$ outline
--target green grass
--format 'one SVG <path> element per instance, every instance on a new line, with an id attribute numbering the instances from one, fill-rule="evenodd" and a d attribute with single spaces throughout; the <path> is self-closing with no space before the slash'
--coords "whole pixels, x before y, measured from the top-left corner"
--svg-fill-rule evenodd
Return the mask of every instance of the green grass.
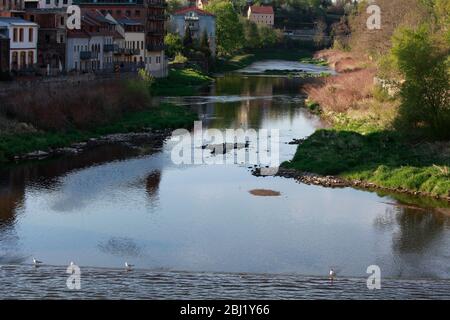
<path id="1" fill-rule="evenodd" d="M 184 96 L 195 95 L 201 87 L 206 85 L 212 82 L 213 78 L 210 77 L 195 69 L 188 68 L 186 69 L 176 69 L 170 70 L 167 78 L 158 79 L 152 84 L 151 91 L 152 95 L 163 96 Z"/>
<path id="2" fill-rule="evenodd" d="M 145 111 L 129 113 L 117 121 L 108 124 L 102 125 L 87 131 L 74 130 L 66 132 L 47 132 L 30 134 L 10 135 L 0 135 L 0 162 L 7 162 L 15 156 L 38 150 L 47 150 L 51 148 L 66 147 L 73 143 L 78 142 L 108 134 L 115 133 L 137 132 L 141 131 L 145 128 L 161 129 L 170 128 L 189 128 L 197 118 L 196 114 L 181 107 L 168 104 L 165 104 Z"/>
<path id="3" fill-rule="evenodd" d="M 363 135 L 357 132 L 337 130 L 319 130 L 305 140 L 298 148 L 293 160 L 283 163 L 284 167 L 292 168 L 302 171 L 312 172 L 323 175 L 337 175 L 349 179 L 356 179 L 374 183 L 379 186 L 390 188 L 402 188 L 414 191 L 428 192 L 433 195 L 447 196 L 450 190 L 450 154 L 439 151 L 439 146 L 432 143 L 425 143 L 415 144 L 393 132 L 387 131 L 378 131 Z"/>
<path id="4" fill-rule="evenodd" d="M 225 59 L 218 59 L 214 72 L 221 73 L 234 71 L 245 67 L 257 61 L 269 59 L 275 59 L 293 61 L 300 61 L 303 59 L 312 58 L 312 53 L 311 51 L 295 49 L 290 50 L 289 49 L 278 49 L 270 49 L 258 50 L 252 53 L 247 53 L 239 54 L 229 58 Z"/>

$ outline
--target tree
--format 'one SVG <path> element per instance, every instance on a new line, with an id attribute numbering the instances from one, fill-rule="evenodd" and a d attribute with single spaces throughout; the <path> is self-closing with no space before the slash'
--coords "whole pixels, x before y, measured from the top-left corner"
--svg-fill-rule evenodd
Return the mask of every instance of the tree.
<path id="1" fill-rule="evenodd" d="M 164 42 L 166 46 L 166 50 L 165 52 L 168 57 L 173 58 L 177 53 L 182 51 L 183 49 L 183 44 L 181 39 L 179 35 L 177 34 L 172 33 L 168 33 L 164 38 Z"/>
<path id="2" fill-rule="evenodd" d="M 167 8 L 168 12 L 172 13 L 173 12 L 187 5 L 188 1 L 184 0 L 168 0 L 167 3 Z"/>
<path id="3" fill-rule="evenodd" d="M 193 43 L 193 39 L 192 37 L 190 28 L 187 26 L 186 26 L 183 39 L 183 45 L 185 49 L 188 49 L 192 47 Z"/>
<path id="4" fill-rule="evenodd" d="M 259 25 L 259 32 L 260 42 L 262 47 L 268 47 L 273 46 L 276 44 L 277 40 L 277 36 L 275 32 L 272 28 L 265 25 L 261 25 L 260 27 Z"/>
<path id="5" fill-rule="evenodd" d="M 319 20 L 316 25 L 313 39 L 315 44 L 317 48 L 322 48 L 325 44 L 326 38 L 325 40 L 326 34 L 327 25 L 324 20 Z"/>
<path id="6" fill-rule="evenodd" d="M 202 51 L 208 59 L 211 57 L 212 53 L 210 48 L 208 35 L 206 29 L 202 32 L 202 35 L 200 41 L 200 51 Z"/>
<path id="7" fill-rule="evenodd" d="M 245 38 L 245 44 L 246 48 L 252 49 L 259 48 L 261 44 L 259 32 L 257 25 L 253 22 L 246 19 L 243 22 Z"/>
<path id="8" fill-rule="evenodd" d="M 215 0 L 207 6 L 207 11 L 208 11 L 216 15 L 216 32 L 218 55 L 230 55 L 236 52 L 243 47 L 244 38 L 242 25 L 239 21 L 239 15 L 234 11 L 233 4 L 227 0 Z"/>
<path id="9" fill-rule="evenodd" d="M 405 80 L 401 87 L 400 94 L 402 101 L 397 120 L 397 124 L 404 128 L 425 129 L 435 137 L 442 138 L 450 138 L 450 66 L 448 56 L 450 52 L 449 43 L 435 37 L 427 25 L 423 25 L 417 30 L 406 28 L 401 28 L 393 38 L 392 55 Z"/>

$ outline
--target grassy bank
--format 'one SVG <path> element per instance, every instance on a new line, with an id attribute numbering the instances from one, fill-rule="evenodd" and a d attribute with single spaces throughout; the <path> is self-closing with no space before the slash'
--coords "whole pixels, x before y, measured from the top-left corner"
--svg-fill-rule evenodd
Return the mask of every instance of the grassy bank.
<path id="1" fill-rule="evenodd" d="M 212 82 L 213 78 L 210 77 L 197 70 L 188 68 L 189 69 L 176 69 L 170 70 L 167 78 L 158 79 L 152 84 L 151 91 L 152 95 L 163 96 L 184 96 L 195 95 L 200 88 Z"/>
<path id="2" fill-rule="evenodd" d="M 258 50 L 252 53 L 246 53 L 240 54 L 224 59 L 219 59 L 213 71 L 217 73 L 221 73 L 234 71 L 245 67 L 257 61 L 261 60 L 272 59 L 276 59 L 292 61 L 300 61 L 303 59 L 308 59 L 312 58 L 312 52 L 310 51 L 298 49 L 293 49 L 289 50 L 280 48 L 281 49 L 270 49 Z"/>
<path id="3" fill-rule="evenodd" d="M 395 98 L 390 98 L 379 92 L 380 89 L 373 86 L 373 71 L 359 67 L 336 76 L 328 78 L 306 89 L 309 97 L 306 106 L 330 123 L 331 128 L 318 130 L 300 144 L 294 157 L 291 161 L 283 163 L 283 167 L 324 175 L 338 176 L 347 180 L 369 182 L 380 188 L 444 197 L 450 196 L 450 142 L 429 141 L 421 138 L 413 132 L 406 134 L 393 130 L 390 124 L 395 116 L 396 104 Z M 347 56 L 334 62 L 337 66 L 361 65 L 360 61 L 351 61 Z"/>
<path id="4" fill-rule="evenodd" d="M 440 196 L 448 196 L 450 188 L 450 153 L 440 152 L 439 151 L 450 147 L 450 143 L 445 144 L 427 143 L 414 143 L 393 132 L 387 131 L 379 131 L 364 135 L 353 131 L 333 130 L 319 130 L 305 140 L 299 147 L 292 161 L 283 164 L 283 166 L 301 171 L 312 172 L 323 175 L 335 175 L 351 180 L 358 180 L 370 182 L 385 188 L 401 188 L 407 190 L 422 192 Z"/>
<path id="5" fill-rule="evenodd" d="M 4 163 L 12 160 L 14 156 L 23 154 L 38 150 L 47 150 L 51 148 L 67 147 L 73 143 L 84 141 L 90 138 L 96 138 L 103 135 L 114 133 L 118 133 L 137 132 L 147 128 L 158 129 L 190 127 L 197 118 L 196 114 L 187 110 L 182 107 L 167 104 L 157 107 L 153 107 L 146 110 L 126 113 L 119 119 L 106 124 L 100 125 L 88 130 L 52 131 L 44 132 L 16 134 L 0 135 L 0 162 Z"/>

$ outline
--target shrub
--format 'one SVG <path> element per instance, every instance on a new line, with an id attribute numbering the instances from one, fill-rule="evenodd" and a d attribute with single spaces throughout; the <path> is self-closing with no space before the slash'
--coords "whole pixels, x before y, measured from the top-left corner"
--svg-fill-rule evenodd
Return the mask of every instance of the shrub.
<path id="1" fill-rule="evenodd" d="M 416 31 L 409 29 L 401 29 L 393 39 L 392 53 L 405 80 L 400 89 L 400 94 L 402 101 L 396 123 L 400 128 L 411 129 L 422 129 L 436 138 L 450 138 L 450 66 L 448 58 L 450 48 L 433 37 L 428 27 L 423 26 Z"/>

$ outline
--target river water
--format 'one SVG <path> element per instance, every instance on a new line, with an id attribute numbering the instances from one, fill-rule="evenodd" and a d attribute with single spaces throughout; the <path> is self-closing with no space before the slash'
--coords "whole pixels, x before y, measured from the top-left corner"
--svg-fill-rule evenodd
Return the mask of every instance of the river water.
<path id="1" fill-rule="evenodd" d="M 210 275 L 226 273 L 244 273 L 256 278 L 264 274 L 285 277 L 325 277 L 332 266 L 341 278 L 363 278 L 369 265 L 379 265 L 383 277 L 401 280 L 427 279 L 450 286 L 450 211 L 446 203 L 376 193 L 348 188 L 332 189 L 301 184 L 284 177 L 253 177 L 249 164 L 241 163 L 223 165 L 189 164 L 175 165 L 170 157 L 174 143 L 169 138 L 160 149 L 134 148 L 127 145 L 111 145 L 99 147 L 74 156 L 52 159 L 0 169 L 0 265 L 17 265 L 0 274 L 0 282 L 8 287 L 9 297 L 20 290 L 25 266 L 35 257 L 51 266 L 67 266 L 71 260 L 82 268 L 104 268 L 120 270 L 125 261 L 135 264 L 137 269 L 167 272 L 179 271 L 195 274 L 206 272 Z M 229 74 L 218 78 L 203 96 L 176 98 L 165 97 L 164 101 L 181 104 L 198 112 L 204 128 L 229 128 L 278 129 L 280 138 L 280 161 L 290 160 L 298 147 L 287 143 L 293 139 L 306 137 L 325 124 L 301 107 L 304 98 L 300 79 L 285 77 L 270 77 Z M 279 196 L 263 197 L 249 193 L 255 189 L 265 189 L 279 192 Z M 281 66 L 278 60 L 274 65 L 266 61 L 267 70 Z M 14 281 L 15 269 L 20 276 Z"/>

